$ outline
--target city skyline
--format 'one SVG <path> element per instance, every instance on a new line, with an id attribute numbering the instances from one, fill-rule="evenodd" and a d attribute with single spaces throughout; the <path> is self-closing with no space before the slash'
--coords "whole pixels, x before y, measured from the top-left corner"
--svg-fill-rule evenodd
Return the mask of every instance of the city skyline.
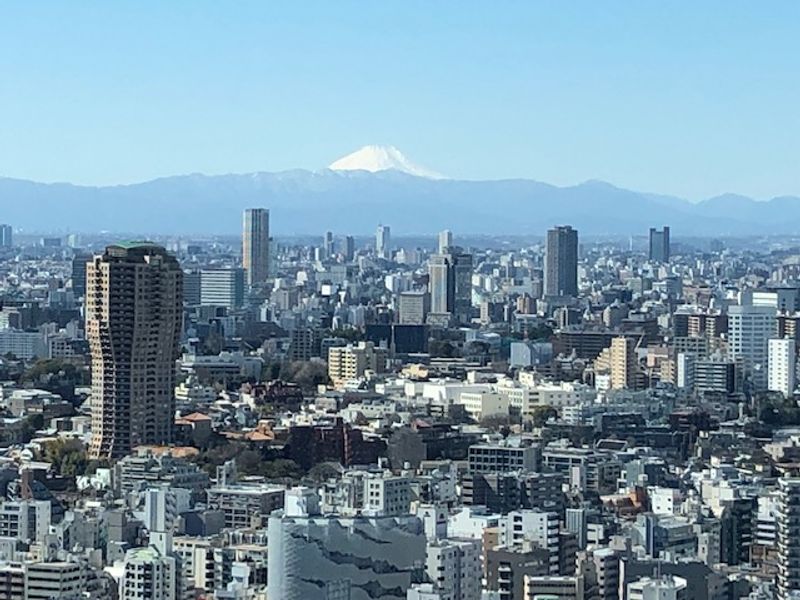
<path id="1" fill-rule="evenodd" d="M 800 600 L 800 170 L 800 38 L 797 2 L 596 3 L 310 0 L 290 3 L 126 0 L 110 3 L 44 1 L 0 7 L 0 196 L 0 600 Z"/>

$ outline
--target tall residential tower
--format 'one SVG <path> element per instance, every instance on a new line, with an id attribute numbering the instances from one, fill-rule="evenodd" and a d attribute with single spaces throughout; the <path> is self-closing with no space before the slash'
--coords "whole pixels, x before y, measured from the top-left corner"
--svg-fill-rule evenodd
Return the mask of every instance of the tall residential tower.
<path id="1" fill-rule="evenodd" d="M 269 210 L 262 208 L 251 208 L 244 211 L 243 222 L 243 266 L 247 272 L 247 284 L 252 287 L 266 282 L 269 276 L 269 248 L 270 244 L 269 223 Z"/>
<path id="2" fill-rule="evenodd" d="M 547 231 L 545 254 L 544 291 L 545 296 L 578 296 L 577 274 L 578 254 L 578 232 L 569 226 L 560 226 Z"/>
<path id="3" fill-rule="evenodd" d="M 391 259 L 391 230 L 389 226 L 385 225 L 379 225 L 376 231 L 376 253 L 380 258 Z"/>
<path id="4" fill-rule="evenodd" d="M 162 247 L 149 242 L 130 242 L 108 246 L 104 254 L 96 256 L 88 263 L 86 277 L 86 329 L 92 357 L 92 436 L 90 453 L 93 458 L 115 458 L 125 456 L 136 446 L 164 444 L 171 442 L 174 410 L 175 361 L 179 354 L 182 319 L 182 271 L 176 259 Z"/>

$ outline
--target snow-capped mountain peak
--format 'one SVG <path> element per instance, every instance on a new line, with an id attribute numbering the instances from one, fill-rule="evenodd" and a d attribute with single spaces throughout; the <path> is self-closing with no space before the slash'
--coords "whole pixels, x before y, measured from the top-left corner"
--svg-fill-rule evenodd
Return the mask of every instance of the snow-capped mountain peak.
<path id="1" fill-rule="evenodd" d="M 362 170 L 370 172 L 376 172 L 390 170 L 397 170 L 410 175 L 432 179 L 444 179 L 443 175 L 414 163 L 395 147 L 390 145 L 367 145 L 354 152 L 339 159 L 330 164 L 328 168 L 335 171 L 343 171 Z"/>

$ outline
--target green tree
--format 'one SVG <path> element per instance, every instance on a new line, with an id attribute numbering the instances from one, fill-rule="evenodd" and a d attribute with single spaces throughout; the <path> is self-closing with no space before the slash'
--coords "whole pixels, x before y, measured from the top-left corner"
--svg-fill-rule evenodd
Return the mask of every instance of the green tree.
<path id="1" fill-rule="evenodd" d="M 315 483 L 320 484 L 334 478 L 338 478 L 340 474 L 340 467 L 336 463 L 324 462 L 315 465 L 309 470 L 307 476 Z"/>
<path id="2" fill-rule="evenodd" d="M 78 442 L 74 440 L 67 441 L 60 438 L 47 443 L 44 448 L 44 461 L 51 463 L 53 471 L 64 477 L 74 477 L 85 474 L 89 463 L 83 446 Z"/>
<path id="3" fill-rule="evenodd" d="M 277 459 L 270 461 L 266 461 L 262 463 L 262 469 L 260 474 L 269 479 L 286 479 L 299 480 L 303 475 L 303 469 L 295 461 L 288 459 Z"/>
<path id="4" fill-rule="evenodd" d="M 541 427 L 545 425 L 550 418 L 556 418 L 558 415 L 556 409 L 548 405 L 544 405 L 540 406 L 535 406 L 531 412 L 531 418 L 534 426 Z"/>
<path id="5" fill-rule="evenodd" d="M 278 377 L 283 381 L 296 384 L 300 386 L 305 390 L 311 390 L 315 389 L 317 385 L 328 383 L 327 364 L 321 361 L 295 361 L 282 363 Z"/>

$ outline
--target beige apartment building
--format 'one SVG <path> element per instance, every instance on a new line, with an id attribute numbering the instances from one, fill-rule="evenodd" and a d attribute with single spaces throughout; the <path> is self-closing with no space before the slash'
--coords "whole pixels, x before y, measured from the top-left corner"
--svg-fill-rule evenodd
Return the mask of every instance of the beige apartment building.
<path id="1" fill-rule="evenodd" d="M 387 353 L 385 349 L 377 347 L 371 342 L 361 342 L 356 346 L 350 345 L 343 347 L 333 347 L 329 349 L 328 358 L 328 374 L 335 387 L 339 388 L 344 386 L 349 381 L 361 378 L 368 372 L 379 373 L 384 372 L 387 358 Z"/>
<path id="2" fill-rule="evenodd" d="M 115 458 L 125 456 L 136 446 L 167 443 L 171 441 L 174 416 L 175 361 L 178 357 L 182 320 L 182 272 L 177 260 L 158 245 L 148 242 L 131 242 L 108 246 L 103 254 L 94 257 L 87 265 L 86 328 L 92 359 L 92 437 L 90 453 L 93 458 Z"/>

